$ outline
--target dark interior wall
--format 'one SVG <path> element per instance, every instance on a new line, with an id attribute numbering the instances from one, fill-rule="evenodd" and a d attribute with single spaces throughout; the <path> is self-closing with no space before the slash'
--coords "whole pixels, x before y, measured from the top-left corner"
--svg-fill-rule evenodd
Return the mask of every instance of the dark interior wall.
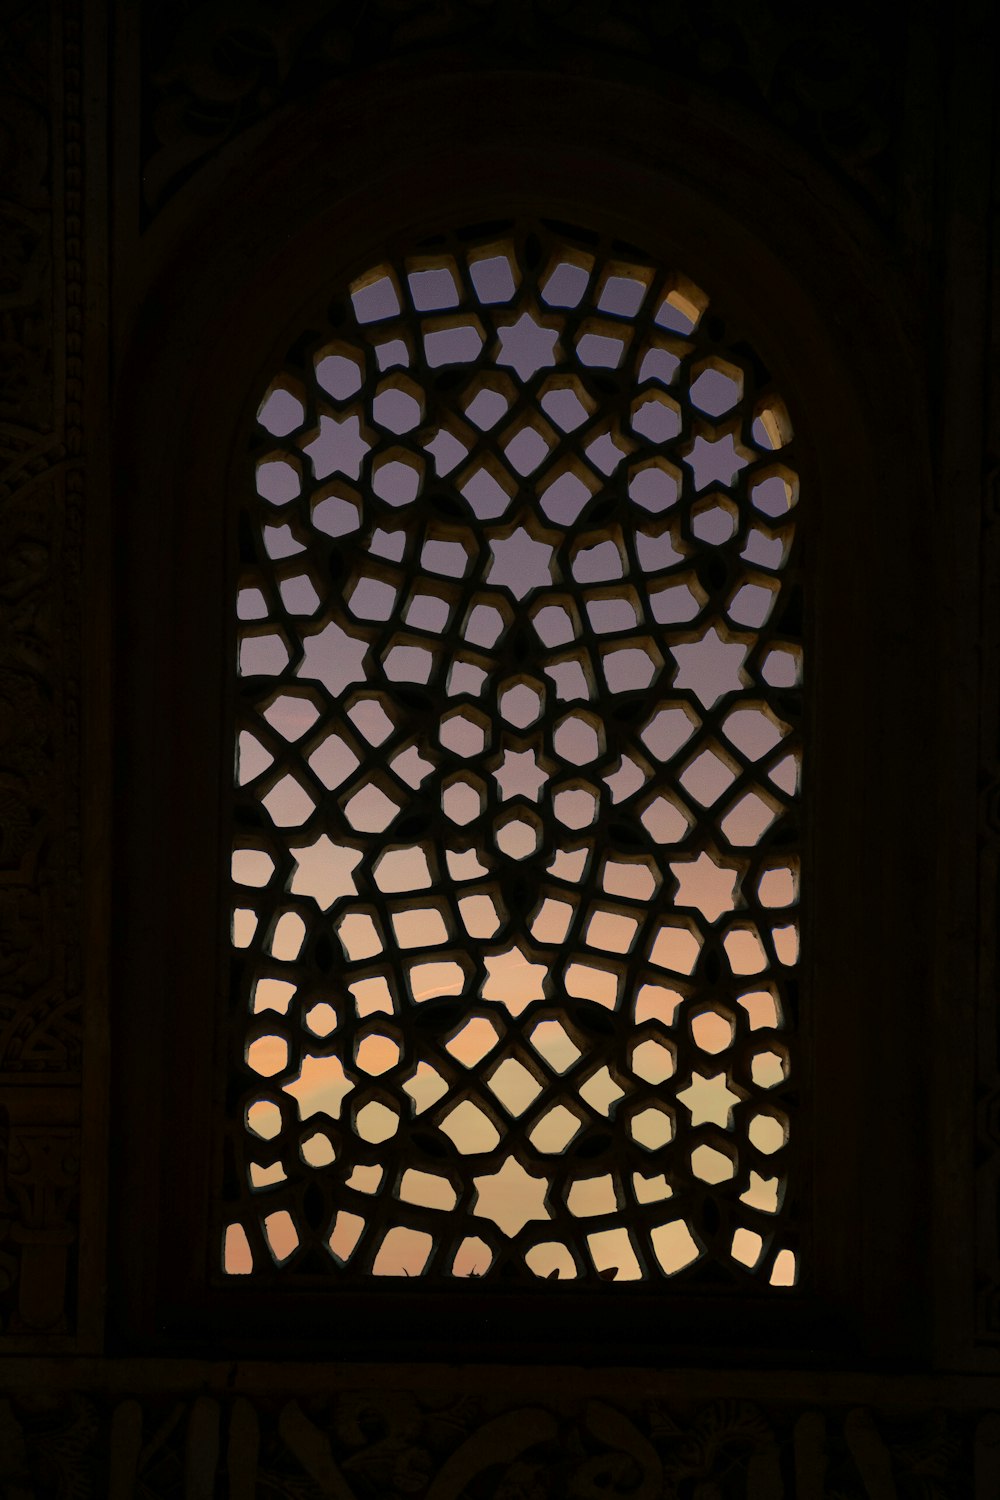
<path id="1" fill-rule="evenodd" d="M 840 5 L 813 18 L 777 2 L 745 16 L 725 6 L 454 3 L 107 4 L 0 5 L 0 311 L 0 976 L 0 1376 L 0 1473 L 15 1493 L 131 1493 L 488 1496 L 618 1493 L 640 1496 L 994 1495 L 1000 1488 L 1000 1251 L 996 1224 L 1000 1142 L 995 976 L 998 747 L 997 456 L 994 71 L 997 58 L 989 8 L 968 2 L 946 17 L 918 8 L 902 28 L 880 12 Z M 417 223 L 462 182 L 468 203 L 522 199 L 533 151 L 535 187 L 579 203 L 594 161 L 625 162 L 633 196 L 668 177 L 686 224 L 662 226 L 723 284 L 733 273 L 728 233 L 739 232 L 760 289 L 800 303 L 855 381 L 852 412 L 873 521 L 850 509 L 864 587 L 885 585 L 884 630 L 896 683 L 892 772 L 843 768 L 859 799 L 882 787 L 837 869 L 856 867 L 879 913 L 859 947 L 885 1001 L 868 1034 L 885 1091 L 863 1128 L 886 1131 L 899 1171 L 866 1180 L 862 1130 L 848 1166 L 831 1152 L 825 1170 L 862 1199 L 857 1235 L 888 1274 L 858 1279 L 855 1314 L 877 1331 L 907 1324 L 908 1243 L 925 1277 L 919 1336 L 885 1341 L 851 1368 L 814 1349 L 802 1366 L 750 1344 L 738 1360 L 630 1365 L 627 1341 L 601 1341 L 570 1370 L 559 1347 L 543 1363 L 386 1364 L 379 1341 L 349 1364 L 334 1340 L 307 1359 L 275 1362 L 268 1347 L 235 1361 L 225 1341 L 164 1353 L 153 1327 L 135 1339 L 129 1309 L 157 1305 L 146 1252 L 164 1202 L 157 1171 L 137 1190 L 161 1125 L 142 1090 L 164 1091 L 163 1057 L 142 1036 L 178 977 L 170 936 L 133 878 L 133 856 L 159 815 L 140 720 L 163 702 L 140 653 L 143 577 L 169 593 L 176 518 L 168 517 L 177 436 L 207 441 L 199 393 L 237 348 L 261 356 L 240 320 L 265 307 L 280 347 L 296 301 L 281 289 L 310 258 L 295 248 L 349 220 L 359 245 L 392 191 Z M 880 616 L 868 599 L 840 682 L 844 703 L 855 690 L 877 721 L 879 689 L 864 673 L 864 634 Z M 905 554 L 926 575 L 925 618 L 891 564 L 910 501 L 921 523 Z M 851 483 L 848 460 L 828 491 L 830 508 Z M 845 545 L 839 573 L 848 592 L 855 565 Z M 879 823 L 892 780 L 896 822 Z"/>

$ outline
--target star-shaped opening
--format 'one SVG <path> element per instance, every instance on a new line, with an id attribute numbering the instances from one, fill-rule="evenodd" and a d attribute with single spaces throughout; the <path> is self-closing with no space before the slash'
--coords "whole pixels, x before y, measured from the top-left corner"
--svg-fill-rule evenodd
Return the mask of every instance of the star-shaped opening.
<path id="1" fill-rule="evenodd" d="M 547 965 L 530 963 L 520 947 L 516 944 L 501 953 L 485 957 L 484 961 L 488 976 L 482 988 L 482 999 L 503 1004 L 514 1017 L 520 1014 L 533 1002 L 544 999 L 544 981 L 548 974 Z"/>
<path id="2" fill-rule="evenodd" d="M 559 332 L 541 325 L 529 312 L 524 312 L 515 323 L 497 329 L 501 347 L 495 363 L 512 367 L 522 381 L 526 381 L 539 370 L 556 364 L 556 346 Z"/>
<path id="3" fill-rule="evenodd" d="M 553 549 L 551 545 L 534 539 L 523 526 L 518 528 L 507 538 L 490 540 L 490 546 L 493 555 L 487 578 L 492 587 L 504 586 L 520 601 L 536 588 L 551 587 L 553 581 L 551 567 Z"/>
<path id="4" fill-rule="evenodd" d="M 675 686 L 692 691 L 705 708 L 710 708 L 727 693 L 740 690 L 746 685 L 741 669 L 748 652 L 747 645 L 726 641 L 714 624 L 698 641 L 670 647 L 671 652 L 679 665 Z"/>
<path id="5" fill-rule="evenodd" d="M 544 1203 L 549 1183 L 545 1177 L 533 1177 L 513 1157 L 509 1157 L 497 1173 L 473 1178 L 477 1196 L 472 1211 L 474 1215 L 492 1220 L 506 1236 L 513 1238 L 529 1222 L 538 1220 L 547 1221 L 551 1216 Z"/>

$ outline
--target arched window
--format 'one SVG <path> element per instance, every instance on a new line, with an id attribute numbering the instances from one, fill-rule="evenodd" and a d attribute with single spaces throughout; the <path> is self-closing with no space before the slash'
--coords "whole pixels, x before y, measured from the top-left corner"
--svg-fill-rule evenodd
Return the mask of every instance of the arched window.
<path id="1" fill-rule="evenodd" d="M 282 1279 L 420 1277 L 424 1283 L 689 1280 L 708 1271 L 715 1285 L 794 1285 L 799 1217 L 789 1185 L 797 1001 L 802 605 L 795 537 L 798 487 L 788 414 L 762 359 L 698 284 L 611 234 L 526 218 L 422 239 L 334 285 L 326 324 L 297 337 L 261 399 L 239 509 L 237 763 L 233 864 L 225 1273 Z"/>

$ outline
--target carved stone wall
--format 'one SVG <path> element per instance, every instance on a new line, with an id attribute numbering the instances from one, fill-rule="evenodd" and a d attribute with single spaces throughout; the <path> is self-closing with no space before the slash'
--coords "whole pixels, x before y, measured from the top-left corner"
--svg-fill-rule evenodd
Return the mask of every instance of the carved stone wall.
<path id="1" fill-rule="evenodd" d="M 947 1500 L 988 1493 L 998 1471 L 996 1419 L 971 1406 L 948 1411 L 925 1391 L 921 1407 L 901 1388 L 893 1406 L 873 1407 L 836 1391 L 798 1400 L 743 1388 L 726 1397 L 706 1393 L 704 1376 L 694 1376 L 688 1395 L 635 1383 L 611 1396 L 598 1376 L 590 1394 L 566 1371 L 538 1372 L 516 1396 L 508 1383 L 477 1372 L 442 1374 L 418 1392 L 385 1383 L 338 1388 L 315 1370 L 290 1381 L 275 1369 L 249 1376 L 233 1367 L 226 1378 L 221 1370 L 188 1370 L 189 1389 L 152 1388 L 134 1371 L 112 1371 L 124 1384 L 0 1396 L 0 1474 L 11 1495 L 210 1496 L 332 1496 L 339 1500 L 545 1500 L 555 1497 L 595 1500 L 608 1494 L 641 1500 Z"/>
<path id="2" fill-rule="evenodd" d="M 82 1008 L 81 687 L 82 548 L 86 445 L 83 430 L 85 236 L 81 90 L 81 16 L 76 6 L 5 6 L 0 11 L 0 229 L 3 245 L 0 297 L 0 791 L 0 1115 L 0 1323 L 4 1336 L 63 1335 L 71 1330 L 73 1248 L 78 1225 Z"/>

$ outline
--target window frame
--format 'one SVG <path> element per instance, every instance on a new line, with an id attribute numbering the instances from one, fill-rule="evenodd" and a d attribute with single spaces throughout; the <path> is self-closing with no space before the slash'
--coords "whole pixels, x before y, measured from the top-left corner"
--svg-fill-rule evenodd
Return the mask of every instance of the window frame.
<path id="1" fill-rule="evenodd" d="M 913 1236 L 929 1169 L 921 1093 L 927 1057 L 914 1046 L 911 1074 L 893 1080 L 891 1120 L 879 1109 L 877 1082 L 893 1065 L 901 1029 L 928 1010 L 931 964 L 921 965 L 916 939 L 930 928 L 927 892 L 881 891 L 878 861 L 862 857 L 865 830 L 892 844 L 894 869 L 922 854 L 910 810 L 921 780 L 905 746 L 920 724 L 900 662 L 933 632 L 910 580 L 925 553 L 931 503 L 922 456 L 907 443 L 919 397 L 899 355 L 892 312 L 868 291 L 855 223 L 838 232 L 822 202 L 803 215 L 786 159 L 763 164 L 727 121 L 686 118 L 684 108 L 603 84 L 603 108 L 593 110 L 594 83 L 552 78 L 542 99 L 531 78 L 499 74 L 492 89 L 456 77 L 401 76 L 375 98 L 350 86 L 321 104 L 313 140 L 278 121 L 199 218 L 173 214 L 152 248 L 145 316 L 133 333 L 118 425 L 120 546 L 116 844 L 118 933 L 113 1000 L 118 1048 L 114 1095 L 112 1231 L 123 1276 L 112 1292 L 112 1326 L 122 1348 L 194 1349 L 223 1337 L 234 1351 L 286 1353 L 335 1348 L 342 1357 L 370 1357 L 376 1327 L 379 1356 L 537 1359 L 606 1357 L 646 1362 L 793 1358 L 834 1363 L 913 1355 L 928 1337 L 921 1294 L 927 1267 Z M 530 1296 L 465 1285 L 442 1298 L 375 1287 L 353 1315 L 332 1286 L 319 1296 L 239 1286 L 212 1293 L 205 1280 L 212 1159 L 204 1148 L 225 1082 L 213 1070 L 230 961 L 218 938 L 231 831 L 222 815 L 231 759 L 233 507 L 221 502 L 244 472 L 256 396 L 307 319 L 309 299 L 337 281 L 334 266 L 359 267 L 440 224 L 540 212 L 606 227 L 696 279 L 759 347 L 796 416 L 802 567 L 808 581 L 805 868 L 802 992 L 796 1070 L 805 1107 L 795 1123 L 789 1167 L 809 1220 L 802 1287 L 751 1297 L 608 1285 L 597 1299 L 543 1286 Z M 322 146 L 355 120 L 354 158 L 333 164 Z M 519 106 L 513 137 L 492 104 L 502 86 Z M 435 145 L 446 147 L 436 179 L 421 166 Z M 856 928 L 864 911 L 882 910 L 879 932 Z M 455 117 L 467 121 L 461 146 L 448 133 Z M 873 649 L 880 671 L 855 671 Z M 873 726 L 859 747 L 856 719 Z M 872 539 L 859 559 L 855 536 Z"/>

